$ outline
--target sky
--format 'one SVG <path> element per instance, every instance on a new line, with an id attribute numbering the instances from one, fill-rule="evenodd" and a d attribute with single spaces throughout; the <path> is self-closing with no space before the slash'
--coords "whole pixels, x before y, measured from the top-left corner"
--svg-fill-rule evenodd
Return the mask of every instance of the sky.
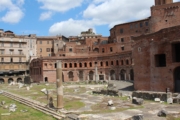
<path id="1" fill-rule="evenodd" d="M 21 35 L 35 34 L 38 36 L 48 36 L 63 35 L 67 37 L 70 36 L 75 36 L 79 35 L 81 31 L 86 31 L 90 28 L 93 28 L 93 30 L 96 34 L 100 34 L 104 36 L 109 36 L 109 31 L 114 25 L 132 21 L 146 18 L 150 16 L 150 7 L 154 5 L 154 0 L 0 0 L 0 29 L 4 29 L 4 31 L 11 30 L 16 34 Z M 175 3 L 180 0 L 174 0 Z"/>

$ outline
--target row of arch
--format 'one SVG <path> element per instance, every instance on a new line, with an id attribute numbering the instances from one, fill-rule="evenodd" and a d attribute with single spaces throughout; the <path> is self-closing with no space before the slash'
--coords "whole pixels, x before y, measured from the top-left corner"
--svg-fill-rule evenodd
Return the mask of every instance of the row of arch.
<path id="1" fill-rule="evenodd" d="M 101 67 L 106 66 L 112 66 L 117 65 L 115 66 L 124 65 L 128 65 L 132 64 L 132 60 L 131 63 L 129 59 L 125 59 L 127 60 L 120 60 L 120 63 L 119 60 L 113 61 L 109 61 L 101 62 L 98 64 L 97 65 Z M 87 63 L 86 62 L 84 63 L 64 63 L 64 68 L 71 68 L 75 67 L 73 68 L 80 67 L 80 68 L 83 67 L 92 67 L 96 65 L 91 62 Z"/>
<path id="2" fill-rule="evenodd" d="M 23 82 L 22 78 L 18 78 L 16 79 L 17 83 L 22 83 Z M 5 80 L 2 78 L 0 78 L 0 82 L 1 84 L 5 83 Z M 13 78 L 9 78 L 8 81 L 8 83 L 10 83 L 14 81 L 14 79 Z"/>

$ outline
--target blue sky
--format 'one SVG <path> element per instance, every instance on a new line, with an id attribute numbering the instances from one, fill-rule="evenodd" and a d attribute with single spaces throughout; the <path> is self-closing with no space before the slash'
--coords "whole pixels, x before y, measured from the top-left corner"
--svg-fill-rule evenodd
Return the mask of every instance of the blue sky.
<path id="1" fill-rule="evenodd" d="M 39 36 L 66 35 L 65 36 L 79 35 L 81 31 L 85 31 L 92 27 L 97 34 L 101 34 L 104 36 L 109 36 L 109 30 L 116 24 L 122 23 L 145 18 L 150 16 L 150 7 L 154 4 L 154 0 L 137 0 L 139 1 L 133 0 L 0 0 L 0 29 L 9 30 L 13 31 L 16 34 L 36 34 Z M 175 3 L 179 0 L 174 0 Z"/>

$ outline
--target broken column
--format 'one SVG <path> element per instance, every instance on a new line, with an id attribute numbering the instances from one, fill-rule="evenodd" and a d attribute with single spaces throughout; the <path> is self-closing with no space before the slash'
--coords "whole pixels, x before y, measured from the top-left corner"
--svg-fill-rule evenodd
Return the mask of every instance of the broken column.
<path id="1" fill-rule="evenodd" d="M 60 60 L 57 61 L 57 67 L 56 72 L 57 84 L 56 82 L 57 86 L 57 109 L 62 109 L 63 107 L 63 93 L 62 78 L 62 64 Z"/>

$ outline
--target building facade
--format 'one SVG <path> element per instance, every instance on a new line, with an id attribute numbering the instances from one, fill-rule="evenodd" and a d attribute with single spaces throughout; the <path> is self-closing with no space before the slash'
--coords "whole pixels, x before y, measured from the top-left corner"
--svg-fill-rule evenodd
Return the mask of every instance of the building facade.
<path id="1" fill-rule="evenodd" d="M 27 35 L 29 36 L 22 35 L 20 36 L 16 35 L 11 31 L 6 31 L 0 30 L 0 70 L 0 81 L 1 83 L 8 82 L 16 81 L 18 82 L 23 81 L 24 76 L 27 74 L 29 74 L 29 65 L 30 61 L 34 58 L 36 58 L 36 36 L 34 35 Z"/>

